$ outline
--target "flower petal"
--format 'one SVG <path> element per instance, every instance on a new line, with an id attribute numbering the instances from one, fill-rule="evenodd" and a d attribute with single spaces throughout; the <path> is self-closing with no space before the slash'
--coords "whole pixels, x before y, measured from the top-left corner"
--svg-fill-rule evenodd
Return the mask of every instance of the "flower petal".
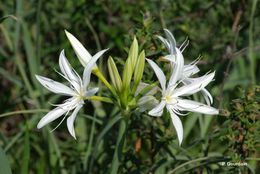
<path id="1" fill-rule="evenodd" d="M 95 65 L 97 60 L 109 49 L 105 49 L 103 50 L 102 50 L 95 54 L 92 58 L 87 64 L 84 70 L 83 77 L 83 87 L 86 88 L 90 81 L 91 72 Z"/>
<path id="2" fill-rule="evenodd" d="M 80 87 L 81 83 L 82 83 L 80 78 L 76 71 L 72 68 L 66 57 L 65 58 L 64 50 L 62 50 L 60 54 L 59 61 L 59 65 L 62 72 L 65 76 L 78 92 L 80 92 Z"/>
<path id="3" fill-rule="evenodd" d="M 158 39 L 162 42 L 169 52 L 171 52 L 171 50 L 169 42 L 167 41 L 168 40 L 160 36 L 157 36 Z"/>
<path id="4" fill-rule="evenodd" d="M 201 91 L 202 94 L 207 104 L 210 105 L 213 103 L 213 97 L 212 96 L 207 89 L 203 88 Z"/>
<path id="5" fill-rule="evenodd" d="M 179 145 L 181 145 L 183 138 L 183 126 L 181 121 L 179 117 L 170 109 L 168 110 L 170 113 L 171 119 L 177 134 L 178 139 L 179 143 Z"/>
<path id="6" fill-rule="evenodd" d="M 175 86 L 176 83 L 180 78 L 182 76 L 184 63 L 184 59 L 182 54 L 178 48 L 176 48 L 176 60 L 174 65 L 173 63 L 173 67 L 172 74 L 169 81 L 168 88 Z"/>
<path id="7" fill-rule="evenodd" d="M 39 129 L 51 122 L 58 118 L 68 111 L 69 110 L 64 110 L 64 109 L 60 107 L 56 107 L 56 108 L 47 113 L 39 122 L 37 125 L 38 130 Z"/>
<path id="8" fill-rule="evenodd" d="M 94 55 L 92 59 L 96 59 L 96 61 L 95 62 L 108 50 L 110 49 L 108 48 L 103 50 L 102 50 L 98 52 Z M 91 66 L 92 66 L 92 65 L 91 64 Z M 94 64 L 95 64 L 95 63 L 94 63 Z"/>
<path id="9" fill-rule="evenodd" d="M 46 88 L 51 91 L 58 94 L 62 94 L 70 96 L 74 96 L 75 94 L 75 92 L 70 88 L 65 85 L 64 85 L 61 83 L 57 82 L 53 80 L 42 76 L 36 75 L 35 75 L 37 80 Z"/>
<path id="10" fill-rule="evenodd" d="M 166 102 L 165 101 L 161 101 L 156 107 L 148 112 L 149 115 L 154 116 L 161 116 L 163 112 L 164 106 L 165 108 Z"/>
<path id="11" fill-rule="evenodd" d="M 76 139 L 74 127 L 74 122 L 77 115 L 79 111 L 82 107 L 84 105 L 80 104 L 75 108 L 75 109 L 72 114 L 68 117 L 67 122 L 67 127 L 69 132 L 74 138 L 75 139 Z"/>
<path id="12" fill-rule="evenodd" d="M 69 32 L 65 30 L 66 35 L 70 42 L 78 58 L 83 66 L 86 66 L 89 61 L 91 60 L 92 56 L 90 54 L 85 48 L 79 41 L 79 40 L 70 33 Z"/>
<path id="13" fill-rule="evenodd" d="M 158 66 L 158 65 L 151 60 L 147 59 L 146 59 L 150 65 L 153 69 L 161 85 L 162 90 L 165 91 L 166 85 L 166 78 L 163 72 Z"/>
<path id="14" fill-rule="evenodd" d="M 93 88 L 89 90 L 88 89 L 85 93 L 85 96 L 89 97 L 94 95 L 98 92 L 99 88 Z"/>
<path id="15" fill-rule="evenodd" d="M 175 97 L 186 95 L 190 95 L 195 93 L 201 90 L 211 82 L 214 77 L 215 73 L 215 72 L 209 74 L 207 75 L 202 76 L 204 77 L 196 78 L 196 80 L 193 80 L 193 82 L 187 85 L 185 85 L 175 90 L 174 94 L 172 95 Z"/>
<path id="16" fill-rule="evenodd" d="M 189 77 L 199 72 L 200 71 L 198 67 L 196 65 L 192 65 L 188 64 L 190 65 L 184 65 L 183 70 L 183 76 L 185 77 Z"/>
<path id="17" fill-rule="evenodd" d="M 176 54 L 176 41 L 174 37 L 170 31 L 168 29 L 164 29 L 165 33 L 169 43 L 170 43 L 170 54 Z"/>
<path id="18" fill-rule="evenodd" d="M 176 106 L 179 110 L 186 111 L 196 112 L 199 113 L 211 115 L 217 115 L 219 113 L 218 109 L 212 107 L 195 101 L 184 99 L 177 99 L 178 102 L 177 102 Z"/>

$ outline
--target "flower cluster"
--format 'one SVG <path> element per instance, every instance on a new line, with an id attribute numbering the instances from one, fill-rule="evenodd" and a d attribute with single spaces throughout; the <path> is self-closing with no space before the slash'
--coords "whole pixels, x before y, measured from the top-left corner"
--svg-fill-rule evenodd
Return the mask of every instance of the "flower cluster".
<path id="1" fill-rule="evenodd" d="M 182 53 L 188 44 L 187 39 L 178 49 L 175 39 L 170 31 L 165 29 L 166 38 L 157 36 L 167 49 L 169 53 L 163 57 L 166 61 L 170 62 L 171 68 L 170 76 L 168 80 L 160 67 L 152 60 L 146 59 L 154 71 L 160 83 L 160 88 L 156 87 L 154 84 L 146 84 L 141 81 L 143 74 L 145 63 L 145 51 L 138 52 L 138 44 L 135 38 L 129 50 L 129 54 L 125 64 L 124 71 L 121 78 L 115 63 L 111 56 L 108 60 L 108 68 L 111 81 L 111 85 L 107 81 L 97 67 L 96 62 L 108 49 L 100 51 L 93 56 L 86 50 L 76 37 L 66 31 L 65 32 L 79 60 L 84 67 L 83 77 L 81 78 L 75 70 L 71 66 L 65 56 L 64 50 L 60 52 L 59 63 L 61 72 L 59 74 L 69 82 L 69 86 L 63 84 L 42 76 L 36 75 L 37 80 L 46 88 L 52 92 L 70 97 L 64 103 L 56 105 L 56 108 L 52 110 L 43 117 L 38 124 L 36 128 L 41 128 L 56 119 L 64 115 L 64 120 L 72 110 L 71 114 L 67 119 L 67 127 L 70 134 L 75 138 L 74 122 L 77 114 L 84 104 L 85 100 L 95 99 L 115 104 L 121 108 L 126 114 L 133 110 L 138 109 L 142 112 L 149 109 L 149 115 L 158 117 L 162 115 L 165 108 L 169 112 L 178 137 L 180 145 L 183 139 L 183 127 L 179 115 L 186 115 L 182 111 L 198 112 L 203 114 L 214 115 L 218 114 L 218 110 L 210 106 L 213 101 L 211 94 L 204 88 L 214 79 L 214 72 L 208 73 L 201 77 L 191 77 L 200 71 L 196 65 L 197 61 L 184 65 L 184 58 Z M 89 89 L 91 73 L 95 74 L 104 84 L 108 88 L 111 93 L 111 98 L 93 96 L 98 92 L 98 87 Z M 186 98 L 200 91 L 207 104 L 205 104 Z M 160 89 L 161 94 L 159 101 L 155 98 L 154 93 Z"/>

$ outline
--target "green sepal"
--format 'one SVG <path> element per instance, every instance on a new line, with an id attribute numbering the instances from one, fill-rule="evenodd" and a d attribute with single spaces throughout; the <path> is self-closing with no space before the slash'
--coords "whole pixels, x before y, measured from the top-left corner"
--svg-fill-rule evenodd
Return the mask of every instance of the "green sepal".
<path id="1" fill-rule="evenodd" d="M 112 57 L 110 56 L 108 60 L 108 69 L 111 81 L 112 81 L 112 83 L 116 90 L 120 91 L 122 87 L 122 81 L 117 68 L 115 63 Z"/>
<path id="2" fill-rule="evenodd" d="M 139 55 L 136 65 L 134 73 L 134 84 L 132 92 L 135 93 L 136 90 L 142 78 L 144 70 L 145 60 L 145 54 L 144 49 Z"/>

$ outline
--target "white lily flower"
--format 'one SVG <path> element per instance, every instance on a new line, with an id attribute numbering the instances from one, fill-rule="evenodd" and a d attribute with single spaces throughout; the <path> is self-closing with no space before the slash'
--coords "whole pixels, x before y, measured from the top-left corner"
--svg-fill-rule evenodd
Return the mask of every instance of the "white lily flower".
<path id="1" fill-rule="evenodd" d="M 76 139 L 74 127 L 74 122 L 78 112 L 82 107 L 84 103 L 84 98 L 92 96 L 98 91 L 98 88 L 93 88 L 88 90 L 87 88 L 89 84 L 92 70 L 96 62 L 100 56 L 94 56 L 86 65 L 83 75 L 83 81 L 77 73 L 71 66 L 66 58 L 63 49 L 60 54 L 59 60 L 59 64 L 61 71 L 60 75 L 66 79 L 70 83 L 69 87 L 63 84 L 42 76 L 36 75 L 37 80 L 46 88 L 52 92 L 70 97 L 64 103 L 56 105 L 57 107 L 45 115 L 38 123 L 37 128 L 39 129 L 51 122 L 55 120 L 65 114 L 65 118 L 69 112 L 73 110 L 72 114 L 67 118 L 67 127 L 70 134 Z"/>
<path id="2" fill-rule="evenodd" d="M 98 52 L 93 56 L 91 56 L 91 55 L 86 49 L 80 42 L 77 38 L 67 31 L 65 29 L 65 33 L 71 44 L 79 60 L 84 67 L 86 67 L 88 63 L 92 58 L 99 57 L 103 55 L 105 51 L 109 50 L 107 49 L 105 49 Z M 94 69 L 98 67 L 95 64 Z"/>
<path id="3" fill-rule="evenodd" d="M 164 29 L 166 37 L 166 39 L 160 36 L 157 36 L 165 46 L 167 49 L 169 53 L 169 55 L 165 56 L 165 59 L 170 61 L 173 68 L 174 68 L 174 64 L 176 63 L 176 58 L 177 50 L 180 49 L 178 50 L 182 53 L 187 46 L 188 46 L 189 42 L 187 39 L 181 44 L 180 48 L 177 48 L 176 40 L 170 31 L 166 29 Z M 197 59 L 189 64 L 182 67 L 183 71 L 180 75 L 177 80 L 183 80 L 181 81 L 185 84 L 189 84 L 193 82 L 195 79 L 190 77 L 200 71 L 198 67 L 196 65 L 197 61 Z M 207 104 L 209 105 L 213 103 L 213 99 L 211 95 L 208 91 L 207 89 L 203 88 L 201 91 L 202 94 Z"/>
<path id="4" fill-rule="evenodd" d="M 180 81 L 178 81 L 179 77 L 183 71 L 184 62 L 183 57 L 180 50 L 176 48 L 176 60 L 172 74 L 166 89 L 166 78 L 162 70 L 158 66 L 158 65 L 151 60 L 147 59 L 148 62 L 153 69 L 160 83 L 161 89 L 162 97 L 160 102 L 154 109 L 150 110 L 148 114 L 152 116 L 161 116 L 165 107 L 169 112 L 174 126 L 178 136 L 179 144 L 181 144 L 183 139 L 183 128 L 182 123 L 180 119 L 177 115 L 183 115 L 180 111 L 187 111 L 200 113 L 204 114 L 213 115 L 218 114 L 218 110 L 205 104 L 187 99 L 182 98 L 182 97 L 191 95 L 200 91 L 211 82 L 214 76 L 214 72 L 209 74 L 207 74 L 201 77 L 196 79 L 189 84 L 185 84 L 181 87 L 177 87 Z"/>

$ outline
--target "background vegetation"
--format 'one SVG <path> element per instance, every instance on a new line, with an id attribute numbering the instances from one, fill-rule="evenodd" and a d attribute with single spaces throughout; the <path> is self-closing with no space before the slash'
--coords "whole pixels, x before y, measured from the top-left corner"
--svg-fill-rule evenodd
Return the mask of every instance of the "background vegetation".
<path id="1" fill-rule="evenodd" d="M 188 36 L 190 44 L 184 53 L 186 63 L 202 55 L 199 65 L 201 69 L 201 75 L 210 70 L 216 70 L 216 78 L 209 88 L 214 97 L 214 107 L 222 109 L 220 116 L 211 117 L 191 113 L 186 117 L 181 118 L 184 124 L 184 143 L 179 147 L 174 129 L 167 115 L 157 119 L 150 117 L 145 113 L 141 114 L 137 112 L 131 117 L 126 144 L 119 173 L 130 173 L 134 174 L 153 173 L 157 174 L 172 173 L 253 173 L 260 171 L 259 158 L 260 127 L 259 123 L 260 93 L 259 83 L 260 75 L 260 38 L 260 6 L 258 0 L 225 0 L 169 1 L 165 0 L 157 1 L 142 1 L 135 0 L 121 1 L 113 0 L 109 1 L 101 0 L 94 1 L 42 0 L 0 0 L 0 138 L 0 173 L 8 173 L 8 162 L 13 173 L 40 173 L 60 173 L 64 174 L 83 173 L 105 173 L 109 171 L 115 145 L 119 119 L 118 110 L 115 106 L 96 102 L 89 102 L 78 116 L 76 123 L 77 141 L 68 134 L 65 123 L 53 132 L 49 132 L 58 124 L 60 120 L 38 131 L 36 125 L 40 118 L 52 107 L 49 103 L 57 103 L 64 100 L 57 95 L 51 94 L 40 86 L 34 75 L 39 74 L 56 79 L 60 78 L 53 69 L 59 70 L 58 63 L 59 52 L 64 49 L 69 60 L 75 69 L 82 68 L 64 33 L 64 28 L 75 35 L 86 47 L 92 54 L 109 46 L 110 50 L 102 59 L 99 65 L 106 75 L 107 69 L 106 63 L 109 54 L 115 57 L 118 64 L 123 64 L 134 35 L 136 35 L 141 48 L 145 49 L 147 57 L 157 60 L 165 51 L 160 42 L 156 39 L 155 34 L 163 34 L 163 28 L 167 28 L 174 33 L 176 40 L 180 45 Z M 248 162 L 247 166 L 237 167 L 223 166 L 223 162 Z M 144 79 L 152 79 L 150 69 L 146 67 Z M 193 96 L 199 100 L 201 96 Z M 106 92 L 101 90 L 102 95 Z M 98 84 L 97 79 L 93 78 Z"/>

